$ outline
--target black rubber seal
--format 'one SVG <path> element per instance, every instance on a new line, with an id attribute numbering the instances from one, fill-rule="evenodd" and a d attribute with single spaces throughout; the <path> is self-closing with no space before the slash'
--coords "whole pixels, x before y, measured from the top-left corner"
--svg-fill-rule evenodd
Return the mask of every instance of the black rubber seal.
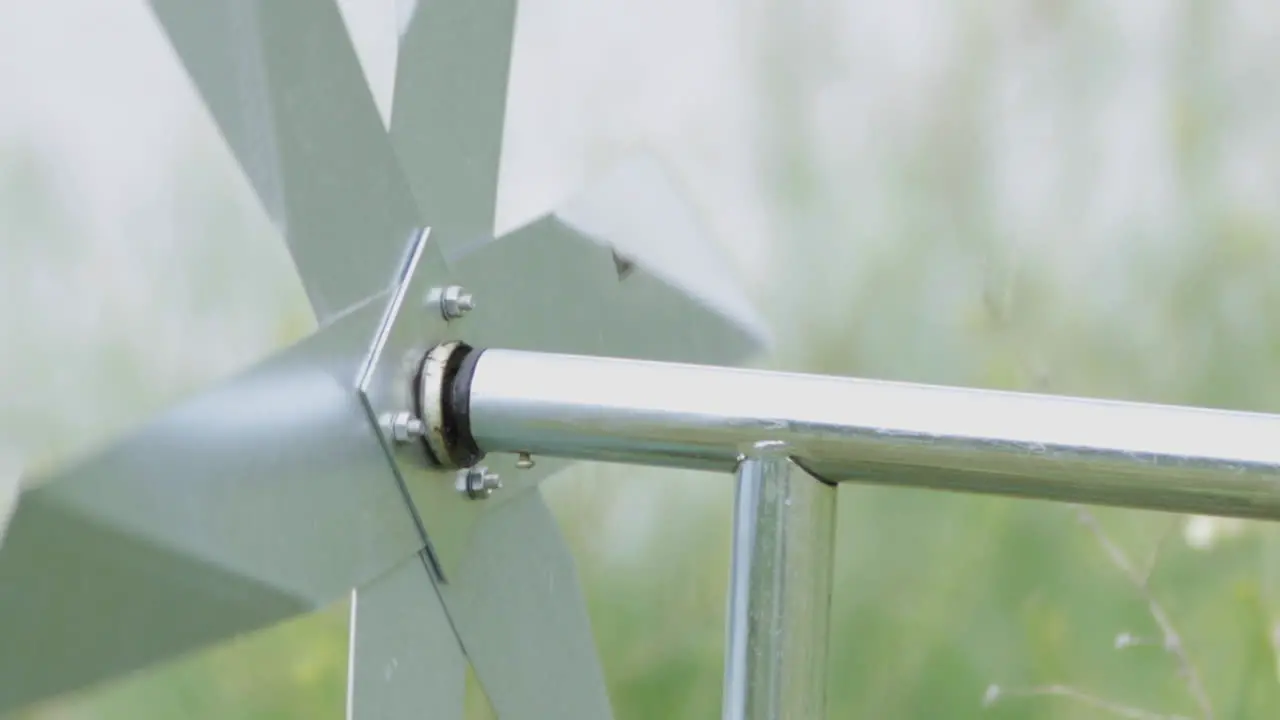
<path id="1" fill-rule="evenodd" d="M 445 362 L 444 373 L 441 384 L 442 437 L 448 457 L 438 457 L 424 437 L 420 443 L 429 461 L 437 467 L 471 467 L 484 457 L 470 433 L 469 411 L 470 382 L 481 351 L 459 342 Z M 423 371 L 428 360 L 425 354 L 412 380 L 412 397 L 417 417 L 426 418 L 422 405 Z"/>
<path id="2" fill-rule="evenodd" d="M 459 467 L 471 467 L 484 457 L 472 434 L 470 407 L 471 385 L 477 363 L 484 350 L 460 344 L 447 362 L 442 397 L 445 437 L 451 460 Z"/>

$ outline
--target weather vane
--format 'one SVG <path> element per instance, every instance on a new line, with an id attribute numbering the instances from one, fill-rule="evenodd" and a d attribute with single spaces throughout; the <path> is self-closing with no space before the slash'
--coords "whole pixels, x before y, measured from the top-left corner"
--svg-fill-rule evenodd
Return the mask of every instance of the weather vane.
<path id="1" fill-rule="evenodd" d="M 0 549 L 0 712 L 120 675 L 329 604 L 351 592 L 349 718 L 462 717 L 465 670 L 470 663 L 499 717 L 597 720 L 613 716 L 572 559 L 537 485 L 573 459 L 734 472 L 737 481 L 724 688 L 724 718 L 823 717 L 837 484 L 877 483 L 1251 518 L 1280 518 L 1280 417 L 1275 416 L 727 368 L 768 345 L 766 332 L 652 158 L 624 163 L 561 208 L 496 238 L 494 212 L 515 12 L 515 0 L 419 2 L 401 40 L 390 131 L 384 128 L 334 0 L 152 0 L 155 15 L 291 253 L 318 321 L 314 335 L 186 401 L 104 450 L 27 485 Z"/>

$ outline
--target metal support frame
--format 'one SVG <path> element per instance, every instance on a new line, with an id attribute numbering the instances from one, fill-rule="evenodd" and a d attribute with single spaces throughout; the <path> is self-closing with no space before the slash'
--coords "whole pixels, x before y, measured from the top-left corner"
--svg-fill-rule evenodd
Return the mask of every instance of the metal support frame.
<path id="1" fill-rule="evenodd" d="M 724 688 L 722 717 L 726 720 L 763 720 L 777 718 L 825 718 L 828 638 L 833 568 L 837 487 L 812 477 L 790 461 L 784 443 L 761 443 L 751 449 L 737 467 L 730 588 L 728 595 Z"/>
<path id="2" fill-rule="evenodd" d="M 489 349 L 473 351 L 471 373 L 446 391 L 463 400 L 453 421 L 456 435 L 481 451 L 737 472 L 731 587 L 729 593 L 723 715 L 726 720 L 823 717 L 837 482 L 867 482 L 1258 519 L 1280 519 L 1280 415 L 1273 415 L 647 361 Z"/>

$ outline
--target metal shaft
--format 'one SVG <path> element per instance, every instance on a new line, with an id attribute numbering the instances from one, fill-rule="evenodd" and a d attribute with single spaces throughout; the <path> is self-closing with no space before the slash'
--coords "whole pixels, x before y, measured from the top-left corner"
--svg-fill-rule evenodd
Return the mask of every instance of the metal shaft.
<path id="1" fill-rule="evenodd" d="M 740 456 L 757 441 L 785 442 L 793 460 L 813 475 L 831 481 L 887 483 L 963 491 L 1251 518 L 1280 519 L 1280 416 L 774 372 L 490 349 L 482 353 L 469 377 L 467 423 L 476 444 L 485 452 L 521 452 L 571 458 L 733 471 Z"/>
<path id="2" fill-rule="evenodd" d="M 765 444 L 751 452 L 738 467 L 730 585 L 728 598 L 723 720 L 770 720 L 825 717 L 828 633 L 832 587 L 836 487 L 813 478 L 788 460 L 785 446 Z"/>

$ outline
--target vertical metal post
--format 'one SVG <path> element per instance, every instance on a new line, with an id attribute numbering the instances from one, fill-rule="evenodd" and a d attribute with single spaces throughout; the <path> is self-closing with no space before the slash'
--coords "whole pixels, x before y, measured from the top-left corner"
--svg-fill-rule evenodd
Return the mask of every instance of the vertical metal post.
<path id="1" fill-rule="evenodd" d="M 818 480 L 793 464 L 782 443 L 763 443 L 755 445 L 738 466 L 728 611 L 723 720 L 820 720 L 825 717 L 828 637 L 833 568 L 836 486 Z"/>

